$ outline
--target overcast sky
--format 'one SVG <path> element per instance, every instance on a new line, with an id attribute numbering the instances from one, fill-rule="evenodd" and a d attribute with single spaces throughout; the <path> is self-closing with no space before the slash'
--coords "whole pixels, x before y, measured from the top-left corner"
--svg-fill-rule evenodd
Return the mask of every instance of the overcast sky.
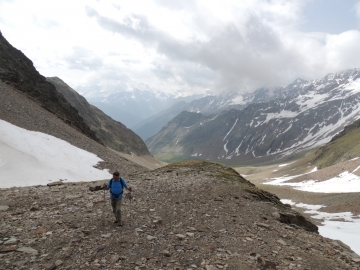
<path id="1" fill-rule="evenodd" d="M 0 0 L 0 29 L 5 37 L 12 45 L 21 50 L 32 60 L 36 68 L 45 76 L 58 76 L 86 97 L 101 91 L 104 95 L 114 91 L 127 91 L 135 88 L 160 92 L 194 92 L 199 93 L 209 90 L 217 92 L 228 91 L 248 92 L 262 86 L 286 85 L 297 78 L 317 79 L 329 73 L 351 68 L 360 68 L 360 0 L 217 0 L 132 0 L 102 1 L 90 0 Z"/>

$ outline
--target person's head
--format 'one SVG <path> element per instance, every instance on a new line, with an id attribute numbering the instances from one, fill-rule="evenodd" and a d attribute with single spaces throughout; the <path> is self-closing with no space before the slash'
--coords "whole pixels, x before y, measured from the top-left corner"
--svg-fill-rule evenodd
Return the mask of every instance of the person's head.
<path id="1" fill-rule="evenodd" d="M 120 176 L 119 172 L 117 171 L 116 170 L 113 174 L 113 178 L 114 180 L 118 180 Z"/>

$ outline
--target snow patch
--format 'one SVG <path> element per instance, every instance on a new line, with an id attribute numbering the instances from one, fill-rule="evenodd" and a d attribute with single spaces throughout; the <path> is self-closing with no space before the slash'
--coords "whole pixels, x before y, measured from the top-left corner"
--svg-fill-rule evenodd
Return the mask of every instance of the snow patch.
<path id="1" fill-rule="evenodd" d="M 297 204 L 290 200 L 282 199 L 281 202 L 289 204 L 301 208 L 308 209 L 303 212 L 310 214 L 312 218 L 325 220 L 322 223 L 323 226 L 318 226 L 320 235 L 336 240 L 340 240 L 349 246 L 352 250 L 358 254 L 360 254 L 360 215 L 354 216 L 351 212 L 331 213 L 324 212 L 318 211 L 325 206 L 323 205 L 313 205 L 298 203 Z M 345 222 L 341 221 L 337 221 L 342 218 Z"/>
<path id="2" fill-rule="evenodd" d="M 227 156 L 228 152 L 227 145 L 228 141 L 224 144 L 223 148 L 224 146 L 224 152 L 225 150 Z"/>
<path id="3" fill-rule="evenodd" d="M 351 94 L 355 94 L 360 92 L 360 80 L 359 78 L 350 82 L 342 89 L 347 90 L 348 90 L 348 93 Z"/>
<path id="4" fill-rule="evenodd" d="M 296 189 L 304 191 L 312 192 L 329 193 L 345 193 L 360 192 L 360 177 L 352 173 L 345 171 L 337 176 L 328 180 L 320 182 L 315 181 L 311 182 L 303 182 L 299 183 L 299 185 Z"/>
<path id="5" fill-rule="evenodd" d="M 311 180 L 304 181 L 296 183 L 285 183 L 288 181 L 302 175 L 288 176 L 269 179 L 272 181 L 264 183 L 265 184 L 283 186 L 281 185 L 289 186 L 293 187 L 298 190 L 310 192 L 327 193 L 347 193 L 360 192 L 360 177 L 352 173 L 345 171 L 337 176 L 328 180 L 323 181 Z M 309 173 L 313 172 L 315 168 L 310 172 Z M 356 169 L 360 169 L 360 165 L 359 167 Z"/>
<path id="6" fill-rule="evenodd" d="M 30 131 L 16 126 L 0 119 L 0 188 L 6 188 L 18 186 L 45 185 L 51 181 L 55 181 L 64 180 L 72 182 L 102 180 L 111 178 L 111 174 L 104 170 L 100 170 L 93 167 L 102 160 L 94 154 L 76 147 L 65 141 L 49 135 L 40 132 Z"/>
<path id="7" fill-rule="evenodd" d="M 357 167 L 357 168 L 352 171 L 352 173 L 353 173 L 359 170 L 360 166 Z"/>
<path id="8" fill-rule="evenodd" d="M 278 113 L 268 113 L 266 114 L 266 118 L 263 123 L 266 123 L 273 119 L 288 118 L 293 118 L 295 117 L 300 113 L 291 111 L 285 110 L 282 111 Z"/>
<path id="9" fill-rule="evenodd" d="M 239 95 L 237 96 L 231 100 L 231 103 L 235 105 L 242 105 L 247 103 L 245 102 L 242 95 Z"/>
<path id="10" fill-rule="evenodd" d="M 237 123 L 239 118 L 237 118 L 231 129 L 229 131 L 225 136 L 223 139 L 223 142 L 231 132 Z"/>
<path id="11" fill-rule="evenodd" d="M 284 167 L 289 165 L 293 163 L 287 163 L 285 164 L 280 164 L 279 167 Z"/>

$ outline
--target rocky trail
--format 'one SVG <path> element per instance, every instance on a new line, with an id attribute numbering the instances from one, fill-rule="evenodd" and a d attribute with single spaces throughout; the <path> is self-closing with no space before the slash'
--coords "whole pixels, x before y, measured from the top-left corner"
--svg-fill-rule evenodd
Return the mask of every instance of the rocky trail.
<path id="1" fill-rule="evenodd" d="M 126 177 L 127 182 L 134 188 L 133 200 L 123 199 L 123 227 L 116 226 L 113 222 L 113 218 L 107 192 L 105 202 L 103 191 L 90 192 L 89 188 L 101 184 L 97 182 L 65 183 L 61 185 L 0 189 L 0 269 L 174 269 L 178 270 L 193 269 L 345 269 L 360 269 L 360 258 L 341 242 L 324 238 L 317 234 L 317 227 L 308 220 L 281 203 L 276 196 L 258 189 L 232 169 L 215 163 L 199 162 L 184 162 L 166 166 L 150 172 L 135 172 Z"/>

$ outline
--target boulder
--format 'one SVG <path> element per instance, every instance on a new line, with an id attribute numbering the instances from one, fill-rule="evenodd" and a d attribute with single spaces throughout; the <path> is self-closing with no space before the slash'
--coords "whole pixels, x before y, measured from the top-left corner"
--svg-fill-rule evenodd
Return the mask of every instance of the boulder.
<path id="1" fill-rule="evenodd" d="M 286 224 L 294 224 L 305 229 L 305 230 L 318 233 L 318 227 L 309 220 L 303 216 L 296 212 L 281 212 L 280 215 L 279 221 Z"/>
<path id="2" fill-rule="evenodd" d="M 61 185 L 65 184 L 61 181 L 55 181 L 57 182 L 48 183 L 47 186 L 55 186 Z"/>
<path id="3" fill-rule="evenodd" d="M 9 207 L 8 205 L 0 205 L 0 211 L 6 211 L 10 208 Z"/>
<path id="4" fill-rule="evenodd" d="M 38 251 L 30 247 L 20 247 L 22 248 L 18 248 L 16 251 L 22 252 L 36 256 L 37 254 L 38 256 Z"/>

